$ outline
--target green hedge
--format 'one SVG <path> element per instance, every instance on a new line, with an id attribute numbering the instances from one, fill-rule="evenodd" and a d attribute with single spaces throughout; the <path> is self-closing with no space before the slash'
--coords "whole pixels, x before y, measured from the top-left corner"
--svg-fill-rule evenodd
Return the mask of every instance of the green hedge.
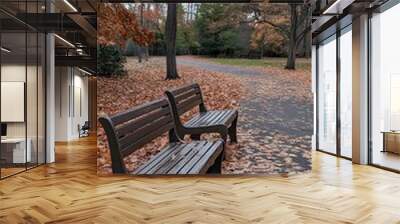
<path id="1" fill-rule="evenodd" d="M 126 59 L 123 55 L 119 47 L 118 46 L 110 45 L 100 45 L 98 46 L 97 57 L 97 65 L 98 75 L 108 76 L 113 75 L 121 75 L 125 74 L 124 65 L 126 61 Z"/>

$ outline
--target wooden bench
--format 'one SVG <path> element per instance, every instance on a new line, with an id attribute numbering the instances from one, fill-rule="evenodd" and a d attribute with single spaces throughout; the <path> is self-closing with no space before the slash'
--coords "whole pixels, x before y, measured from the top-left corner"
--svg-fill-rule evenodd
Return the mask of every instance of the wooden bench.
<path id="1" fill-rule="evenodd" d="M 182 135 L 178 137 L 182 138 L 187 134 L 191 135 L 191 139 L 199 140 L 202 133 L 219 133 L 225 143 L 228 135 L 229 135 L 231 142 L 237 142 L 237 132 L 236 128 L 237 124 L 238 114 L 238 110 L 222 110 L 208 111 L 205 106 L 200 88 L 198 84 L 192 84 L 170 91 L 165 92 L 170 103 L 174 118 L 177 131 Z M 183 125 L 180 116 L 198 105 L 200 113 L 199 113 Z"/>
<path id="2" fill-rule="evenodd" d="M 220 173 L 224 143 L 222 139 L 214 141 L 194 141 L 190 143 L 183 143 L 177 136 L 173 130 L 175 126 L 168 100 L 164 98 L 163 99 L 147 103 L 129 110 L 110 117 L 106 116 L 100 116 L 99 121 L 103 127 L 107 136 L 111 155 L 113 173 L 128 173 L 123 158 L 129 155 L 146 144 L 165 133 L 169 132 L 170 143 L 157 154 L 144 164 L 133 172 L 133 174 L 141 175 L 145 174 L 193 174 Z"/>

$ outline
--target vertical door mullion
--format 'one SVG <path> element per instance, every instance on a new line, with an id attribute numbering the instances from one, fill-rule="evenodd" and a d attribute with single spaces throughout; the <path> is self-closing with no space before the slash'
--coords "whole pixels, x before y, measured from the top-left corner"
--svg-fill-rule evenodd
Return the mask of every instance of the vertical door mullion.
<path id="1" fill-rule="evenodd" d="M 43 31 L 44 33 L 44 43 L 42 41 L 42 44 L 44 44 L 44 56 L 43 54 L 42 60 L 44 60 L 44 66 L 42 62 L 43 69 L 42 67 L 42 85 L 44 84 L 43 89 L 44 87 L 44 95 L 42 92 L 42 97 L 44 97 L 43 102 L 44 106 L 42 106 L 44 117 L 42 117 L 44 124 L 44 132 L 43 136 L 44 146 L 44 164 L 48 163 L 47 162 L 48 143 L 47 134 L 48 125 L 47 116 L 47 109 L 48 103 L 47 104 L 48 95 L 47 97 L 48 89 L 47 91 L 48 82 L 47 84 L 48 74 L 48 67 L 47 69 L 48 64 L 48 60 L 47 56 L 48 46 L 49 40 L 48 42 L 49 34 L 47 31 Z M 50 1 L 46 0 L 44 2 L 45 10 L 44 8 L 45 13 L 48 13 L 49 2 Z"/>
<path id="2" fill-rule="evenodd" d="M 368 49 L 367 58 L 367 67 L 368 65 L 367 74 L 367 80 L 368 86 L 367 93 L 368 113 L 367 111 L 368 122 L 367 127 L 368 131 L 368 137 L 367 139 L 368 143 L 367 148 L 368 146 L 368 157 L 367 155 L 368 164 L 372 164 L 373 163 L 372 132 L 372 97 L 371 95 L 373 90 L 372 89 L 372 65 L 371 61 L 372 51 L 372 32 L 371 25 L 372 15 L 372 11 L 368 11 L 367 40 L 367 45 Z"/>
<path id="3" fill-rule="evenodd" d="M 29 25 L 25 24 L 25 85 L 24 92 L 25 90 L 24 97 L 25 95 L 24 106 L 24 111 L 25 131 L 25 169 L 26 171 L 28 167 L 27 165 L 28 153 L 27 155 L 28 144 L 28 140 L 27 142 L 28 137 L 27 134 L 28 130 L 27 107 L 27 88 L 28 74 L 27 76 L 28 70 L 28 26 Z M 28 10 L 27 3 L 28 5 L 27 0 L 25 2 L 25 21 L 27 21 L 27 12 L 28 14 L 27 8 Z"/>
<path id="4" fill-rule="evenodd" d="M 317 44 L 316 47 L 316 61 L 315 59 L 316 67 L 316 87 L 315 91 L 316 95 L 316 111 L 315 109 L 316 117 L 315 115 L 316 123 L 316 150 L 319 150 L 319 44 Z"/>
<path id="5" fill-rule="evenodd" d="M 2 124 L 1 119 L 1 109 L 2 111 L 1 104 L 1 88 L 2 74 L 1 70 L 2 66 L 2 53 L 0 49 L 0 124 Z M 0 23 L 0 47 L 2 47 L 2 23 Z M 0 161 L 0 179 L 2 179 L 2 166 Z M 1 155 L 2 150 L 1 143 L 0 145 L 0 158 L 2 158 Z"/>
<path id="6" fill-rule="evenodd" d="M 341 157 L 341 110 L 340 106 L 341 100 L 341 91 L 340 87 L 341 81 L 341 76 L 340 51 L 340 41 L 341 31 L 339 27 L 340 26 L 337 26 L 336 37 L 336 152 L 337 156 Z"/>
<path id="7" fill-rule="evenodd" d="M 39 164 L 39 33 L 37 30 L 36 35 L 36 55 L 37 59 L 36 64 L 36 166 L 40 165 Z M 36 1 L 36 13 L 39 13 L 39 1 Z"/>

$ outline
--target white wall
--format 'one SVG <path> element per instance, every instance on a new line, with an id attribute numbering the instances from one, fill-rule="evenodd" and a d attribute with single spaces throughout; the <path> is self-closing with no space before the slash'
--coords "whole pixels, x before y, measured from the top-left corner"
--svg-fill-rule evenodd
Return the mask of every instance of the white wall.
<path id="1" fill-rule="evenodd" d="M 44 116 L 44 85 L 43 81 L 44 75 L 41 67 L 22 64 L 17 64 L 2 64 L 1 71 L 1 82 L 23 82 L 26 86 L 26 107 L 24 102 L 22 107 L 18 108 L 19 112 L 27 115 L 26 120 L 24 119 L 20 122 L 5 122 L 7 125 L 7 138 L 25 138 L 26 135 L 29 140 L 29 147 L 32 151 L 32 162 L 44 163 L 44 154 L 45 146 L 44 137 L 45 133 L 44 128 L 45 123 Z M 1 110 L 13 113 L 12 111 L 6 111 L 8 110 L 12 110 L 12 108 L 2 107 Z M 24 94 L 25 89 L 20 92 Z M 38 157 L 39 161 L 35 161 Z M 2 95 L 2 98 L 7 96 Z"/>
<path id="2" fill-rule="evenodd" d="M 77 69 L 70 67 L 56 67 L 56 79 L 55 86 L 56 84 L 55 99 L 55 122 L 56 126 L 55 139 L 57 141 L 69 141 L 79 138 L 78 125 L 83 125 L 88 119 L 88 78 L 82 75 L 84 74 Z"/>
<path id="3" fill-rule="evenodd" d="M 56 67 L 55 70 L 55 114 L 54 112 L 55 118 L 55 141 L 68 141 L 69 137 L 70 128 L 69 121 L 69 94 L 68 96 L 69 90 L 70 79 L 69 72 L 69 68 L 65 67 Z"/>
<path id="4" fill-rule="evenodd" d="M 73 136 L 77 137 L 79 136 L 78 129 L 77 130 L 78 125 L 82 126 L 88 119 L 89 118 L 88 109 L 89 102 L 88 101 L 88 77 L 83 75 L 79 70 L 75 70 L 74 84 L 75 88 L 74 96 L 75 100 L 75 114 L 72 125 L 74 127 L 73 130 Z"/>
<path id="5" fill-rule="evenodd" d="M 36 85 L 37 85 L 36 74 L 36 66 L 29 66 L 14 64 L 3 64 L 1 68 L 1 82 L 22 82 L 27 83 L 27 121 L 23 122 L 8 122 L 7 133 L 9 137 L 25 137 L 25 122 L 28 126 L 28 138 L 30 133 L 31 129 L 35 131 L 35 138 L 36 136 L 37 117 L 36 110 L 37 106 L 41 107 L 42 105 L 38 105 L 37 94 L 37 90 Z M 28 82 L 25 81 L 26 76 L 26 72 L 28 72 Z M 1 108 L 1 110 L 7 110 L 7 108 Z M 21 109 L 24 110 L 24 108 Z"/>
<path id="6" fill-rule="evenodd" d="M 8 64 L 10 65 L 2 65 L 1 68 L 1 81 L 12 81 L 25 82 L 26 69 L 25 65 L 21 65 L 13 64 L 15 65 Z M 11 123 L 7 123 L 7 136 L 10 137 L 25 137 L 25 123 L 23 122 L 13 122 Z M 5 110 L 8 108 L 1 108 L 1 110 Z"/>

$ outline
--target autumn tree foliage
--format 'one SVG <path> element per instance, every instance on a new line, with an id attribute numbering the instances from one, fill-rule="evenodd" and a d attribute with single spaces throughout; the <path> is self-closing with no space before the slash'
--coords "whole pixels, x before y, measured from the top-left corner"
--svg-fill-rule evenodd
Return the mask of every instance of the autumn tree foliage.
<path id="1" fill-rule="evenodd" d="M 260 51 L 260 56 L 262 56 L 266 53 L 264 53 L 265 49 L 267 49 L 272 52 L 273 52 L 277 55 L 283 55 L 284 53 L 284 47 L 286 42 L 286 38 L 278 31 L 273 27 L 267 24 L 256 24 L 253 26 L 254 30 L 252 34 L 251 33 L 251 38 L 250 47 L 253 49 L 259 49 Z"/>
<path id="2" fill-rule="evenodd" d="M 217 14 L 221 17 L 213 21 L 207 23 L 208 30 L 214 30 L 217 28 L 223 31 L 228 27 L 237 26 L 247 24 L 252 27 L 251 42 L 251 48 L 256 49 L 261 49 L 261 56 L 264 54 L 263 49 L 267 47 L 278 53 L 284 45 L 285 47 L 285 55 L 287 55 L 287 69 L 295 69 L 295 65 L 296 55 L 302 41 L 304 49 L 310 48 L 308 36 L 310 35 L 311 15 L 311 8 L 306 0 L 306 4 L 273 4 L 264 2 L 260 3 L 221 5 L 216 4 L 208 6 L 214 13 L 207 18 L 215 18 Z M 218 7 L 224 10 L 215 11 Z"/>
<path id="3" fill-rule="evenodd" d="M 115 45 L 124 46 L 126 41 L 130 39 L 138 45 L 141 46 L 149 46 L 154 39 L 154 33 L 146 28 L 141 26 L 134 12 L 130 10 L 122 4 L 110 4 L 107 3 L 103 4 L 99 4 L 98 17 L 98 44 L 103 45 Z"/>
<path id="4" fill-rule="evenodd" d="M 240 4 L 206 3 L 177 3 L 173 4 L 161 3 L 109 4 L 100 4 L 98 23 L 99 31 L 99 36 L 98 40 L 100 44 L 113 44 L 121 46 L 130 46 L 131 55 L 138 55 L 140 60 L 143 55 L 151 55 L 167 56 L 167 78 L 172 79 L 179 77 L 177 72 L 175 54 L 199 54 L 211 56 L 260 58 L 264 56 L 287 56 L 286 69 L 295 69 L 297 55 L 308 55 L 311 47 L 310 35 L 311 13 L 309 4 L 307 0 L 302 4 L 273 4 L 265 2 Z M 127 40 L 131 44 L 124 44 Z"/>
<path id="5" fill-rule="evenodd" d="M 123 64 L 125 60 L 121 50 L 125 46 L 128 41 L 133 42 L 138 46 L 146 48 L 154 41 L 154 33 L 144 27 L 139 22 L 134 12 L 128 8 L 123 4 L 107 4 L 98 4 L 98 51 L 97 58 L 99 74 L 104 75 L 117 75 L 124 74 L 124 66 Z"/>
<path id="6" fill-rule="evenodd" d="M 273 5 L 264 3 L 262 4 L 255 4 L 246 6 L 245 12 L 253 16 L 242 18 L 240 22 L 244 21 L 249 23 L 254 29 L 252 36 L 251 43 L 253 48 L 258 48 L 262 50 L 261 55 L 263 55 L 263 50 L 267 47 L 272 51 L 278 54 L 283 53 L 288 38 L 288 24 L 290 23 L 288 15 L 288 8 L 284 5 Z"/>
<path id="7" fill-rule="evenodd" d="M 231 6 L 226 11 L 232 15 L 233 21 L 237 23 L 247 23 L 252 25 L 254 29 L 252 44 L 262 46 L 266 44 L 280 44 L 286 46 L 287 56 L 287 60 L 286 69 L 295 69 L 295 61 L 299 46 L 302 40 L 306 43 L 307 37 L 310 33 L 311 19 L 311 7 L 307 4 L 281 4 L 259 3 L 251 3 L 253 4 L 237 5 Z M 306 48 L 311 46 L 305 45 Z"/>

